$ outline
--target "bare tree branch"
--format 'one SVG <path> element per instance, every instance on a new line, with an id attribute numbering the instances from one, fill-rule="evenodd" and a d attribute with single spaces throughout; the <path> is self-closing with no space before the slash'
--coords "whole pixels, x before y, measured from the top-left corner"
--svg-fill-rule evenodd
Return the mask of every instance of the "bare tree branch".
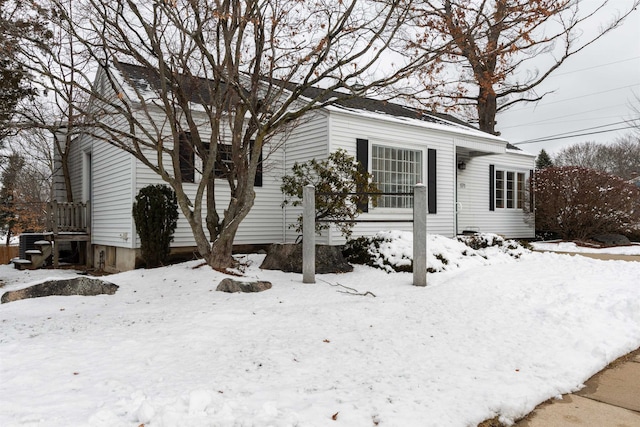
<path id="1" fill-rule="evenodd" d="M 436 59 L 426 63 L 420 76 L 424 90 L 423 103 L 439 102 L 448 108 L 457 108 L 460 100 L 473 100 L 480 129 L 496 135 L 496 113 L 518 103 L 538 101 L 547 94 L 535 95 L 533 91 L 565 63 L 567 59 L 581 52 L 619 26 L 640 4 L 639 0 L 628 0 L 622 13 L 612 17 L 593 37 L 585 38 L 581 31 L 584 25 L 599 18 L 610 1 L 602 0 L 591 10 L 586 10 L 580 0 L 542 0 L 533 2 L 528 0 L 424 0 L 417 2 L 416 13 L 410 23 L 417 28 L 405 38 L 405 46 L 416 56 Z M 544 56 L 550 58 L 549 65 L 539 71 L 524 73 L 531 60 Z M 451 80 L 451 73 L 459 74 L 459 79 Z"/>
<path id="2" fill-rule="evenodd" d="M 64 118 L 83 117 L 82 122 L 74 121 L 75 128 L 81 130 L 81 138 L 112 145 L 129 153 L 160 176 L 176 193 L 181 210 L 191 227 L 199 252 L 212 267 L 223 269 L 232 265 L 231 248 L 238 226 L 252 208 L 255 198 L 254 179 L 261 162 L 279 147 L 293 127 L 313 111 L 365 92 L 390 97 L 389 87 L 409 77 L 417 63 L 406 56 L 391 64 L 384 56 L 409 17 L 410 0 L 353 0 L 341 2 L 307 2 L 291 0 L 188 0 L 139 2 L 135 0 L 73 0 L 52 0 L 48 17 L 54 33 L 74 47 L 72 56 L 58 54 L 57 48 L 30 38 L 24 50 L 27 66 L 44 88 L 61 96 L 70 106 Z M 196 178 L 192 184 L 181 168 L 181 146 L 195 157 Z M 223 165 L 226 180 L 215 179 L 224 149 L 230 161 Z M 229 202 L 219 207 L 215 193 L 227 193 Z"/>

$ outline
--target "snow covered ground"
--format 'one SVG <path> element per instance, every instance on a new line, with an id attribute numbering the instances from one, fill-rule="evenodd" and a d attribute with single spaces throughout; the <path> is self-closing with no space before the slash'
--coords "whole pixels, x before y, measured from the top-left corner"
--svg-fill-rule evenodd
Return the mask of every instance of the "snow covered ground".
<path id="1" fill-rule="evenodd" d="M 50 297 L 19 301 L 0 305 L 0 426 L 389 426 L 471 426 L 499 414 L 505 423 L 522 416 L 546 399 L 579 389 L 583 382 L 614 359 L 640 346 L 640 262 L 606 261 L 548 253 L 524 253 L 517 259 L 491 247 L 472 257 L 461 257 L 458 243 L 447 239 L 430 239 L 428 251 L 446 254 L 448 271 L 429 274 L 427 288 L 413 287 L 411 273 L 390 273 L 360 265 L 350 274 L 318 275 L 316 284 L 301 284 L 301 274 L 259 270 L 262 255 L 247 256 L 246 279 L 270 280 L 274 288 L 258 294 L 228 294 L 214 291 L 223 275 L 195 261 L 159 269 L 133 271 L 104 277 L 121 287 L 114 296 L 80 297 Z M 76 276 L 74 271 L 19 271 L 0 265 L 0 293 L 32 284 L 47 278 Z M 345 293 L 347 287 L 376 296 L 358 296 Z"/>

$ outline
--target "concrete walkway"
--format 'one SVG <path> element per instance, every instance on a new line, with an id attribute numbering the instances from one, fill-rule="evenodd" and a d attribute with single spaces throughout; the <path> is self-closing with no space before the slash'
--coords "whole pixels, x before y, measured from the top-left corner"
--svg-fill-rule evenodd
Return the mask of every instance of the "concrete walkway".
<path id="1" fill-rule="evenodd" d="M 595 375 L 586 382 L 584 388 L 575 393 L 564 395 L 562 400 L 551 400 L 539 405 L 530 415 L 514 425 L 518 427 L 563 427 L 568 426 L 603 427 L 640 427 L 640 349 L 637 350 L 617 360 L 604 370 Z"/>

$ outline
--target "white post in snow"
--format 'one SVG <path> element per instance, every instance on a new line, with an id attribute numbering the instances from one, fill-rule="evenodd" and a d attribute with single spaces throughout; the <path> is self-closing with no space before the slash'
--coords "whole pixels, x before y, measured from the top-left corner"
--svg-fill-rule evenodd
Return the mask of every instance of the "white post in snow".
<path id="1" fill-rule="evenodd" d="M 427 207 L 426 186 L 423 184 L 416 184 L 414 188 L 413 213 L 413 284 L 416 286 L 427 286 L 427 281 L 426 277 L 427 269 L 427 250 L 426 235 Z"/>
<path id="2" fill-rule="evenodd" d="M 303 190 L 303 254 L 302 261 L 303 283 L 315 283 L 315 187 L 312 185 L 306 185 Z"/>

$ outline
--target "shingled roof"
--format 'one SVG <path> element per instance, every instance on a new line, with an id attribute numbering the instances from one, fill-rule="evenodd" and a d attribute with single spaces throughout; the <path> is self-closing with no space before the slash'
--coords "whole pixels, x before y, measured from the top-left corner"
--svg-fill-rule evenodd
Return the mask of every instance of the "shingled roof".
<path id="1" fill-rule="evenodd" d="M 334 105 L 348 109 L 387 115 L 400 118 L 411 119 L 448 126 L 456 127 L 480 132 L 477 128 L 451 115 L 418 109 L 388 101 L 360 96 L 350 95 L 346 97 L 344 93 L 333 91 L 326 92 L 320 88 L 311 87 L 304 90 L 301 94 L 310 99 L 315 99 L 321 102 L 336 98 Z M 119 63 L 115 66 L 122 74 L 126 81 L 133 85 L 135 90 L 143 93 L 147 91 L 158 92 L 161 88 L 160 76 L 157 70 L 135 65 L 123 63 Z M 181 85 L 184 91 L 189 97 L 191 102 L 202 104 L 211 102 L 210 81 L 204 78 L 189 76 L 181 76 Z M 285 82 L 280 82 L 284 87 L 292 90 L 296 87 L 293 83 Z M 508 142 L 506 148 L 514 150 L 521 150 Z"/>
<path id="2" fill-rule="evenodd" d="M 119 63 L 114 66 L 120 71 L 126 82 L 132 85 L 134 90 L 139 93 L 144 93 L 150 91 L 157 93 L 161 91 L 161 83 L 160 74 L 156 69 L 125 63 Z M 185 95 L 189 97 L 189 101 L 198 104 L 208 104 L 212 102 L 211 95 L 211 81 L 207 79 L 193 76 L 178 75 L 179 83 Z"/>
<path id="3" fill-rule="evenodd" d="M 313 99 L 318 98 L 321 102 L 331 98 L 339 98 L 335 104 L 347 108 L 361 110 L 376 113 L 388 114 L 393 116 L 420 120 L 433 123 L 448 124 L 454 123 L 472 129 L 476 129 L 467 123 L 458 119 L 451 115 L 432 112 L 428 112 L 388 101 L 360 96 L 351 96 L 345 97 L 344 93 L 333 91 L 322 94 L 322 89 L 312 87 L 304 90 L 303 95 Z"/>

